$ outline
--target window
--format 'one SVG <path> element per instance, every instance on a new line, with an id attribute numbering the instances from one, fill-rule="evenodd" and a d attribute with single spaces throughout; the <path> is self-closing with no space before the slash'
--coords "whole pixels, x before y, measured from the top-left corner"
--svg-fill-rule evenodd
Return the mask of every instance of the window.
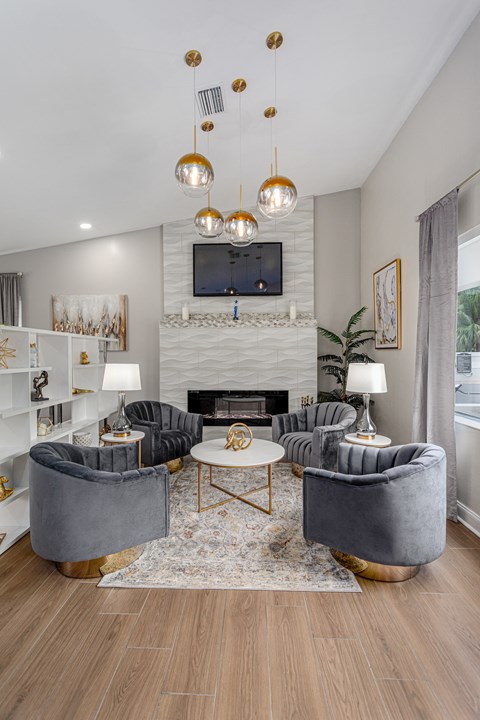
<path id="1" fill-rule="evenodd" d="M 480 419 L 480 226 L 459 237 L 458 290 L 457 315 L 457 343 L 455 389 L 455 412 L 464 416 Z"/>

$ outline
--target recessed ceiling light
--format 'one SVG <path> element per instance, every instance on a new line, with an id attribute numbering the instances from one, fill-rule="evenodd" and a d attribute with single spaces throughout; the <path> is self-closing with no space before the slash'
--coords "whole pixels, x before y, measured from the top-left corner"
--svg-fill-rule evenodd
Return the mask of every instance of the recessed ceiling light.
<path id="1" fill-rule="evenodd" d="M 85 222 L 80 224 L 80 228 L 84 230 L 88 230 L 92 228 L 92 224 Z"/>

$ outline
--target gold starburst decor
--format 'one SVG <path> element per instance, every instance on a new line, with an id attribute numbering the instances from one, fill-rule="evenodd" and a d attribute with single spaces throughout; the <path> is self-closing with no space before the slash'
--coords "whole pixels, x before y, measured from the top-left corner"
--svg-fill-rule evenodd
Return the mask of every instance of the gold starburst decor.
<path id="1" fill-rule="evenodd" d="M 236 423 L 231 425 L 228 432 L 226 440 L 225 449 L 231 448 L 235 451 L 244 450 L 248 448 L 251 444 L 253 439 L 253 435 L 250 427 L 243 423 Z M 249 435 L 248 441 L 246 435 L 246 431 Z"/>
<path id="2" fill-rule="evenodd" d="M 13 348 L 8 347 L 7 342 L 8 344 L 8 338 L 4 338 L 6 339 L 0 341 L 0 366 L 8 370 L 8 365 L 7 358 L 16 358 L 15 352 L 17 351 Z"/>

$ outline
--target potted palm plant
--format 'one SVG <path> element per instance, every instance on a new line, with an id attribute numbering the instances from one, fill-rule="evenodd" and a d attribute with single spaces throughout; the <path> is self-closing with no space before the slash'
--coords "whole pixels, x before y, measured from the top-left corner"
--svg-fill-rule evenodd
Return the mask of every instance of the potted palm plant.
<path id="1" fill-rule="evenodd" d="M 369 363 L 375 361 L 362 349 L 375 338 L 375 331 L 371 329 L 361 330 L 355 329 L 368 308 L 364 306 L 351 316 L 344 331 L 339 335 L 323 327 L 317 328 L 321 335 L 339 347 L 338 350 L 339 354 L 325 354 L 318 356 L 318 360 L 324 363 L 321 368 L 325 374 L 335 378 L 338 387 L 330 391 L 318 391 L 318 402 L 347 402 L 358 410 L 363 406 L 363 396 L 359 394 L 351 394 L 347 396 L 346 389 L 349 363 Z"/>

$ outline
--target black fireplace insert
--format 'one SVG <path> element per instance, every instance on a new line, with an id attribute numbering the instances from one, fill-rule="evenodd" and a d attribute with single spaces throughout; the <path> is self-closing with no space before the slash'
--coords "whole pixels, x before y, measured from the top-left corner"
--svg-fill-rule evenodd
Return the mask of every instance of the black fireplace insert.
<path id="1" fill-rule="evenodd" d="M 277 390 L 188 390 L 188 411 L 203 415 L 204 425 L 217 426 L 227 426 L 235 422 L 243 422 L 250 426 L 270 426 L 272 422 L 272 415 L 288 412 L 288 391 Z"/>

